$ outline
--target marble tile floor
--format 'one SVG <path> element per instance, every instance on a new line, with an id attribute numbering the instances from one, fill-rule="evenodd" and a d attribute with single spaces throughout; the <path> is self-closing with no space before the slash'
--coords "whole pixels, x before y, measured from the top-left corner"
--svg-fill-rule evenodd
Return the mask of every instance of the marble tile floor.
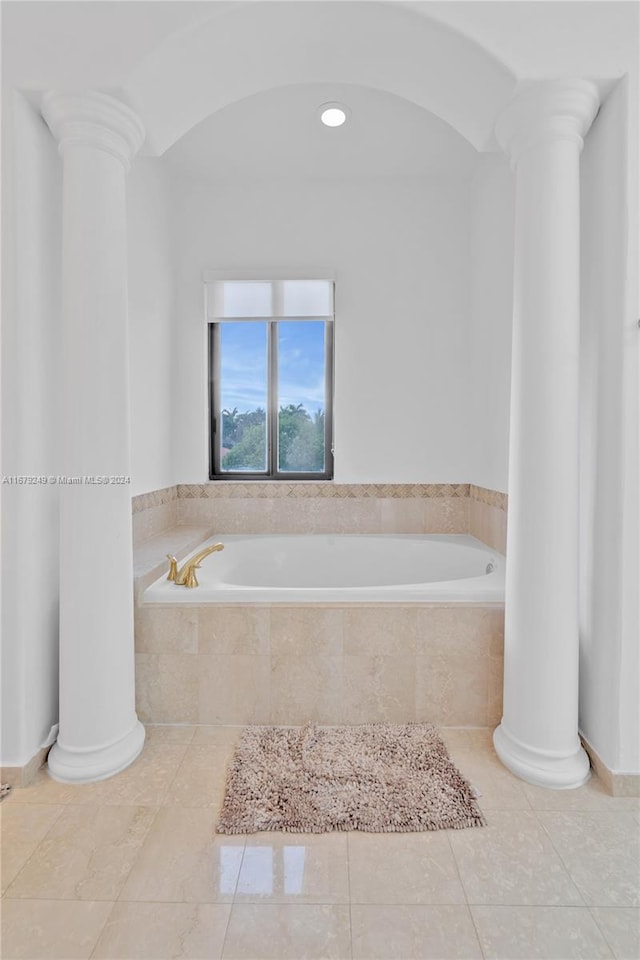
<path id="1" fill-rule="evenodd" d="M 335 833 L 318 835 L 264 833 L 248 836 L 216 836 L 214 827 L 223 794 L 226 767 L 242 728 L 236 727 L 150 726 L 144 752 L 132 767 L 107 782 L 84 786 L 59 785 L 42 771 L 33 786 L 15 791 L 0 805 L 2 828 L 2 959 L 127 960 L 182 958 L 189 960 L 313 960 L 436 960 L 490 958 L 505 960 L 638 959 L 640 955 L 638 912 L 640 897 L 640 800 L 609 797 L 595 778 L 579 790 L 555 792 L 526 785 L 507 772 L 495 757 L 488 729 L 442 729 L 453 760 L 478 790 L 488 824 L 485 828 L 406 834 Z"/>

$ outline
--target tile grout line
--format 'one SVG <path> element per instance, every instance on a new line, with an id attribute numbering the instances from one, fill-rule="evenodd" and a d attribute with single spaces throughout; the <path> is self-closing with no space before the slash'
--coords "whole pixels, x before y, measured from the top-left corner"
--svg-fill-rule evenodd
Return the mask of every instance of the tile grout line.
<path id="1" fill-rule="evenodd" d="M 446 831 L 446 836 L 449 847 L 458 878 L 462 889 L 465 901 L 465 905 L 469 914 L 477 941 L 481 956 L 485 960 L 486 956 L 471 907 L 467 890 L 463 880 L 453 846 L 450 839 L 449 831 Z"/>
<path id="2" fill-rule="evenodd" d="M 350 954 L 351 960 L 353 960 L 354 954 L 353 931 L 352 908 L 351 872 L 351 862 L 350 839 L 351 831 L 348 831 L 346 837 L 347 861 L 347 874 L 348 890 L 349 922 L 350 944 Z"/>
<path id="3" fill-rule="evenodd" d="M 88 956 L 88 960 L 93 960 L 97 947 L 104 932 L 112 916 L 118 902 L 117 900 L 112 902 L 112 907 L 99 930 L 92 948 Z M 74 902 L 87 902 L 85 901 L 71 901 Z"/>
<path id="4" fill-rule="evenodd" d="M 50 825 L 43 836 L 37 844 L 6 888 L 2 895 L 1 899 L 23 899 L 21 898 L 13 898 L 7 896 L 11 888 L 18 879 L 38 850 L 43 842 L 45 841 L 50 832 L 60 819 L 68 804 L 63 804 L 62 809 Z M 56 806 L 55 804 L 47 805 L 41 804 L 37 806 Z M 26 804 L 29 806 L 36 806 L 36 804 Z M 14 804 L 14 806 L 19 806 L 19 804 Z"/>
<path id="5" fill-rule="evenodd" d="M 556 811 L 534 811 L 536 821 L 540 826 L 544 833 L 548 838 L 555 853 L 567 874 L 572 884 L 576 890 L 582 902 L 583 906 L 589 908 L 582 891 L 574 879 L 571 871 L 555 844 L 551 835 L 547 829 L 544 823 L 540 818 L 538 814 L 548 812 L 558 812 Z"/>
<path id="6" fill-rule="evenodd" d="M 158 810 L 161 809 L 167 808 L 171 805 L 166 802 L 169 796 L 171 790 L 187 757 L 190 744 L 175 744 L 176 747 L 183 747 L 184 751 L 182 756 L 176 767 L 174 774 L 168 782 L 158 802 L 157 806 Z M 167 744 L 161 744 L 161 746 L 167 746 Z M 173 746 L 171 743 L 169 746 Z"/>
<path id="7" fill-rule="evenodd" d="M 554 854 L 556 855 L 582 902 L 579 904 L 564 904 L 560 903 L 552 904 L 499 904 L 477 903 L 467 899 L 469 906 L 491 906 L 496 907 L 500 906 L 509 907 L 514 906 L 523 907 L 527 906 L 532 907 L 561 907 L 563 908 L 574 907 L 582 909 L 589 907 L 564 860 L 556 848 L 551 837 L 542 822 L 538 818 L 536 810 L 532 810 L 536 824 L 541 827 L 551 844 Z M 503 812 L 512 813 L 521 813 L 524 811 L 512 810 L 507 809 Z M 500 808 L 490 810 L 492 814 L 500 813 Z M 466 888 L 461 875 L 461 881 L 466 894 Z M 454 848 L 453 849 L 454 859 L 458 864 Z"/>
<path id="8" fill-rule="evenodd" d="M 592 919 L 611 953 L 611 958 L 617 958 L 618 956 L 612 944 L 597 919 L 593 912 L 594 909 L 599 909 L 596 907 L 588 906 L 587 908 Z M 621 908 L 624 909 L 628 909 L 635 910 L 631 907 L 629 908 Z"/>
<path id="9" fill-rule="evenodd" d="M 119 889 L 115 902 L 120 902 L 120 897 L 126 885 L 144 847 L 161 809 L 160 804 L 154 808 L 149 806 L 149 809 L 155 809 L 154 814 L 146 831 L 143 840 L 138 849 L 137 854 L 133 859 L 131 866 L 126 876 Z"/>
<path id="10" fill-rule="evenodd" d="M 177 766 L 175 773 L 166 787 L 161 800 L 157 805 L 133 804 L 134 803 L 118 805 L 99 804 L 98 807 L 122 806 L 142 807 L 155 810 L 143 838 L 136 855 L 133 859 L 130 867 L 119 889 L 112 909 L 107 918 L 94 947 L 91 955 L 92 957 L 103 931 L 115 908 L 115 904 L 121 902 L 128 902 L 120 900 L 121 895 L 129 879 L 159 815 L 162 805 L 162 800 L 166 799 L 169 789 L 175 779 L 186 754 L 187 749 L 185 746 L 185 753 Z"/>
<path id="11" fill-rule="evenodd" d="M 230 907 L 220 949 L 220 960 L 224 957 L 232 914 L 236 903 L 241 903 L 237 899 L 238 889 L 246 852 L 247 844 L 247 836 L 245 833 L 240 861 L 233 893 L 230 903 Z M 239 741 L 237 740 L 233 747 L 229 763 L 231 763 Z M 228 774 L 228 765 L 225 777 L 225 787 L 223 793 L 222 804 L 226 793 L 226 786 Z M 223 834 L 218 834 L 214 825 L 214 831 L 213 836 L 226 836 Z M 222 810 L 218 809 L 217 818 Z M 243 732 L 246 725 L 241 725 Z M 239 740 L 243 736 L 241 732 Z"/>
<path id="12" fill-rule="evenodd" d="M 625 810 L 617 812 L 613 809 L 573 810 L 569 811 L 547 810 L 541 810 L 540 813 L 582 818 L 590 818 L 598 820 L 604 817 L 624 816 L 628 813 L 633 818 L 633 812 Z M 574 879 L 570 868 L 556 847 L 552 837 L 541 819 L 539 823 L 547 835 L 554 849 L 587 908 L 637 909 L 637 905 L 629 904 L 624 905 L 616 904 L 596 903 L 592 904 L 588 903 L 578 884 Z"/>

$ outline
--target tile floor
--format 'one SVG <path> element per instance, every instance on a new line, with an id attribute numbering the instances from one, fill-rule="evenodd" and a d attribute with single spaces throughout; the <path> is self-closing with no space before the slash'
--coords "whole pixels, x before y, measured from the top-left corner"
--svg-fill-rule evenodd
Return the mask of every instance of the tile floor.
<path id="1" fill-rule="evenodd" d="M 640 800 L 609 797 L 595 778 L 580 790 L 560 792 L 531 787 L 511 776 L 496 759 L 487 729 L 443 729 L 453 760 L 480 792 L 487 828 L 415 834 L 262 834 L 232 837 L 216 835 L 213 827 L 222 798 L 226 767 L 241 727 L 149 727 L 143 756 L 128 770 L 107 782 L 79 787 L 57 784 L 42 771 L 35 785 L 13 792 L 2 804 L 2 958 L 135 960 L 168 958 L 244 960 L 330 960 L 404 960 L 496 958 L 507 960 L 618 958 L 638 960 L 640 953 L 638 914 L 640 878 Z"/>

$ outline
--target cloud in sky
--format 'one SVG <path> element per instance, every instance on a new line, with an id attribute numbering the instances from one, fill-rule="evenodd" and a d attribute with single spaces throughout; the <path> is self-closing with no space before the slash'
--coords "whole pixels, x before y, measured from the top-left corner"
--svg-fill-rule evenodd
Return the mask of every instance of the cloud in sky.
<path id="1" fill-rule="evenodd" d="M 221 404 L 223 409 L 237 407 L 240 412 L 252 411 L 258 406 L 266 407 L 267 389 L 267 325 L 265 321 L 222 322 L 221 339 Z M 302 403 L 311 415 L 325 407 L 324 323 L 319 321 L 280 321 L 278 331 L 278 404 L 283 405 Z"/>

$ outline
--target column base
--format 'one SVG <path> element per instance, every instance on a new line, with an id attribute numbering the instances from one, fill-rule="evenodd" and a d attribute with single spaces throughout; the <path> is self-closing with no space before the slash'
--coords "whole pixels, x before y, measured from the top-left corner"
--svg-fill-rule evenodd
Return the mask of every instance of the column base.
<path id="1" fill-rule="evenodd" d="M 525 781 L 534 785 L 556 789 L 574 789 L 584 784 L 590 778 L 590 766 L 588 756 L 576 737 L 577 747 L 575 753 L 565 756 L 537 750 L 513 738 L 501 724 L 494 732 L 493 741 L 496 752 L 502 763 L 514 774 Z"/>
<path id="2" fill-rule="evenodd" d="M 145 730 L 137 717 L 134 726 L 124 738 L 106 747 L 79 751 L 64 746 L 58 741 L 53 745 L 48 758 L 49 773 L 54 779 L 61 782 L 81 784 L 104 780 L 124 770 L 137 758 L 143 748 L 145 737 Z"/>

